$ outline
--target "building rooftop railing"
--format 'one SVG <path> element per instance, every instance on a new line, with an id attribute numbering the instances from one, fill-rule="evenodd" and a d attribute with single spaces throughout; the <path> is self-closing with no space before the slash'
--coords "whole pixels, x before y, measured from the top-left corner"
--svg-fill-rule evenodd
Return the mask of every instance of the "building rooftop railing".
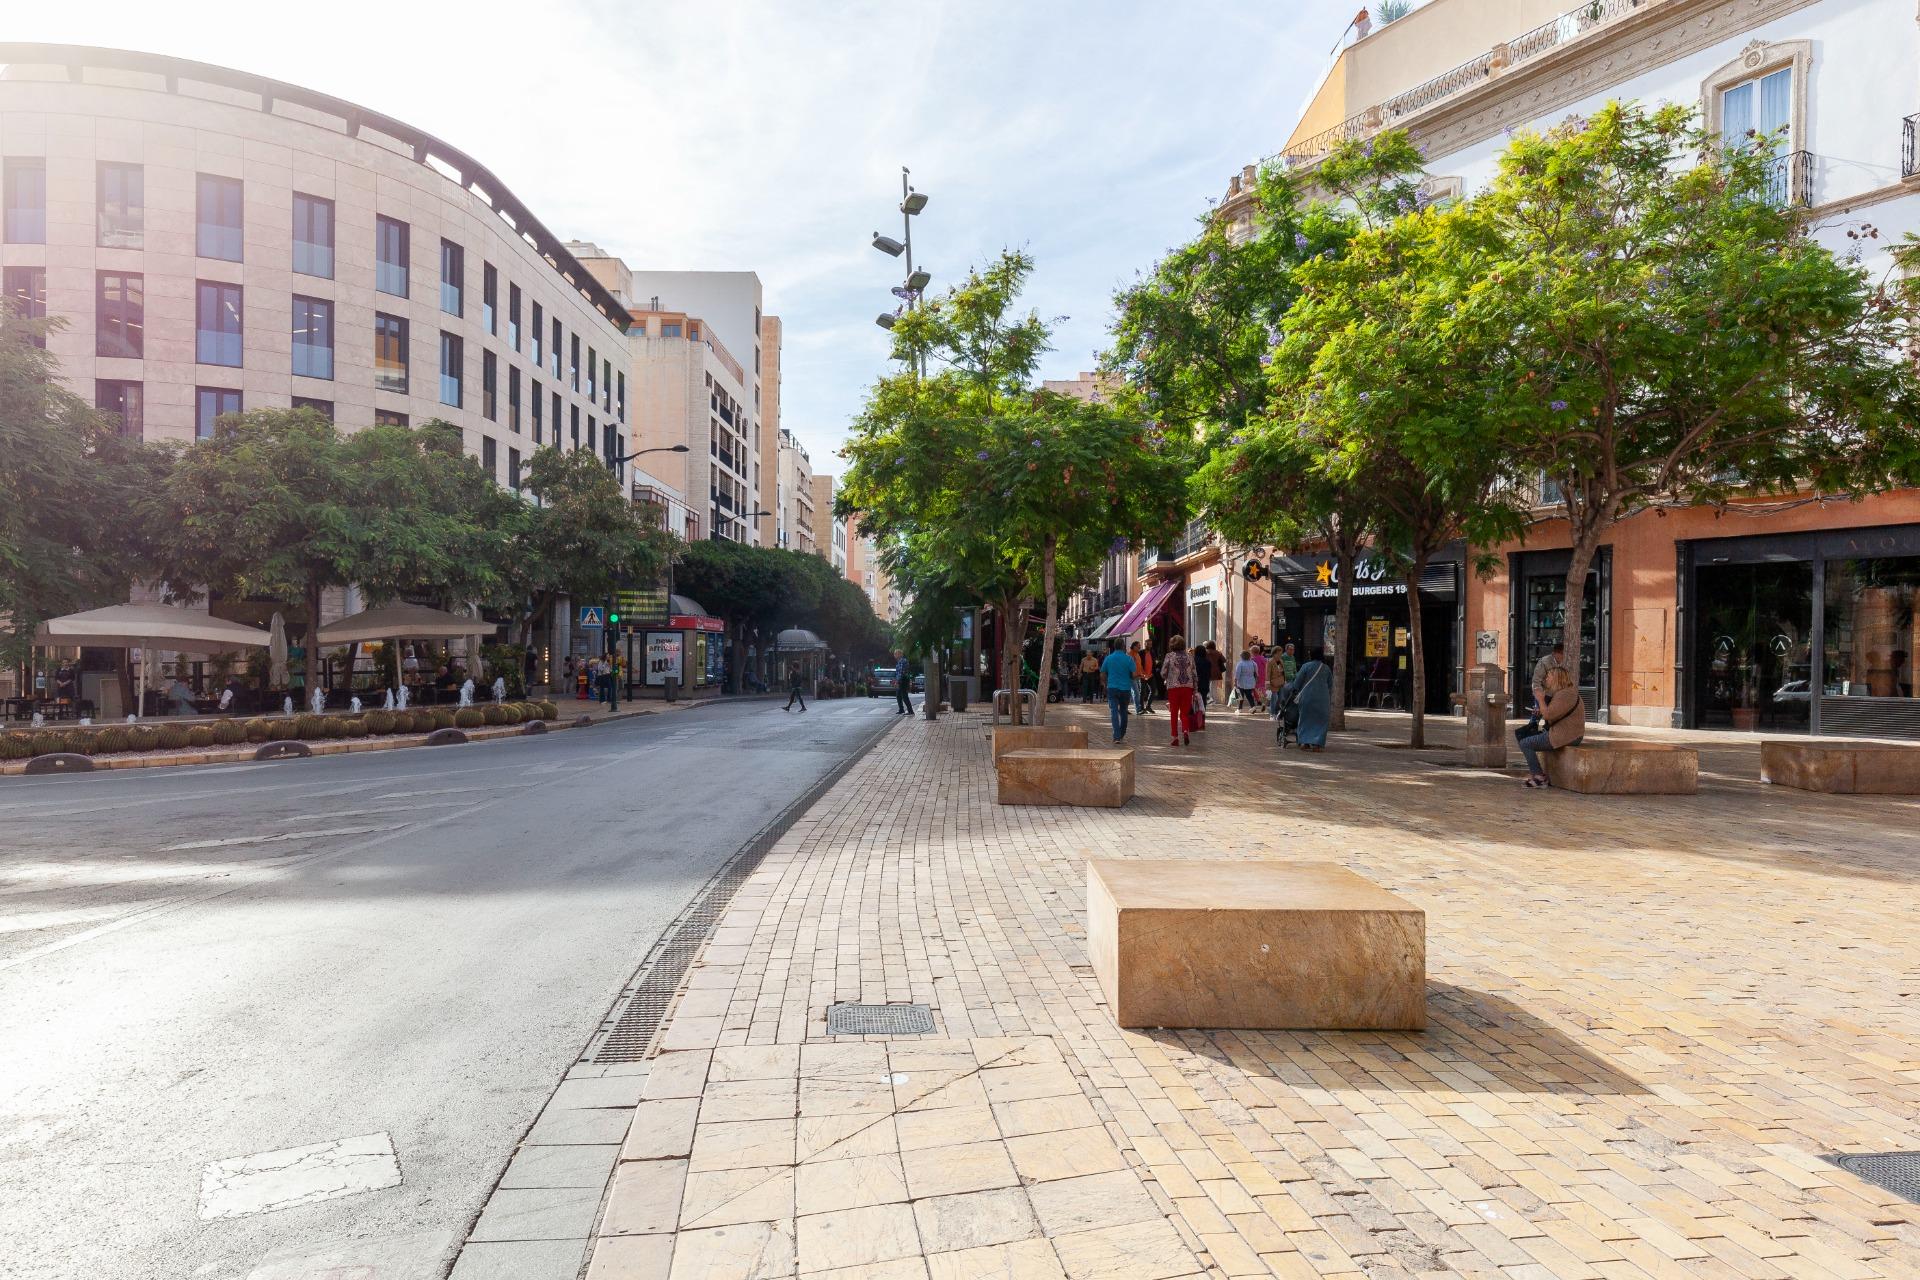
<path id="1" fill-rule="evenodd" d="M 1369 108 L 1328 129 L 1290 144 L 1267 162 L 1294 165 L 1312 163 L 1349 138 L 1362 137 L 1387 129 L 1439 102 L 1477 86 L 1518 65 L 1538 57 L 1634 13 L 1668 1 L 1664 0 L 1589 0 L 1555 18 L 1445 72 Z"/>
<path id="2" fill-rule="evenodd" d="M 461 150 L 405 122 L 333 96 L 269 78 L 198 61 L 135 51 L 79 45 L 0 41 L 0 69 L 26 65 L 63 71 L 67 82 L 159 92 L 244 108 L 227 94 L 212 96 L 184 92 L 184 85 L 202 84 L 257 97 L 259 112 L 279 119 L 325 129 L 315 116 L 338 120 L 340 133 L 355 139 L 368 129 L 408 148 L 415 163 L 430 167 L 488 206 L 571 287 L 618 329 L 625 331 L 627 310 L 489 169 Z M 119 78 L 89 82 L 85 74 L 89 68 L 157 77 L 157 86 Z M 289 104 L 302 109 L 299 115 L 277 113 L 276 104 Z"/>

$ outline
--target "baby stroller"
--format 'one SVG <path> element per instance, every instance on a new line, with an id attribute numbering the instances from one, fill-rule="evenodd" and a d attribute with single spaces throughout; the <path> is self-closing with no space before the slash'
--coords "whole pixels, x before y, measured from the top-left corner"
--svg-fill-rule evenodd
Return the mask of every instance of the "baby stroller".
<path id="1" fill-rule="evenodd" d="M 1298 745 L 1298 730 L 1300 715 L 1297 692 L 1291 693 L 1282 691 L 1275 694 L 1277 704 L 1274 714 L 1276 725 L 1276 743 L 1279 748 L 1285 749 L 1288 745 Z"/>

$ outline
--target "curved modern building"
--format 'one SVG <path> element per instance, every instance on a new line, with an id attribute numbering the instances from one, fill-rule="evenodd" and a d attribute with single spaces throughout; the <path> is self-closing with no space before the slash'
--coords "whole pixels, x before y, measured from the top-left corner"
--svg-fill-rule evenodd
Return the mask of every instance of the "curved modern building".
<path id="1" fill-rule="evenodd" d="M 612 461 L 628 449 L 626 310 L 510 190 L 473 157 L 403 122 L 334 97 L 253 75 L 183 59 L 82 46 L 0 43 L 0 259 L 6 295 L 64 323 L 47 340 L 72 385 L 147 439 L 187 441 L 208 434 L 218 414 L 260 407 L 314 405 L 345 428 L 443 418 L 462 426 L 467 446 L 503 484 L 518 485 L 520 465 L 542 443 L 594 449 Z"/>

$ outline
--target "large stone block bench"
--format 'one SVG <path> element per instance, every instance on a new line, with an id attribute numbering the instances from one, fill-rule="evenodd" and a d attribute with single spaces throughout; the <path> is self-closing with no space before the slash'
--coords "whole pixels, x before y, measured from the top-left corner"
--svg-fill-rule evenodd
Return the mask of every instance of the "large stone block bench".
<path id="1" fill-rule="evenodd" d="M 1131 748 L 1096 748 L 1088 749 L 1028 748 L 1003 752 L 996 761 L 998 803 L 1004 805 L 1042 805 L 1096 807 L 1120 807 L 1135 794 L 1135 757 Z"/>
<path id="2" fill-rule="evenodd" d="M 1768 740 L 1761 743 L 1761 780 L 1767 783 L 1811 791 L 1847 794 L 1879 794 L 1908 795 L 1920 794 L 1920 745 L 1909 746 L 1867 743 L 1851 744 Z"/>
<path id="3" fill-rule="evenodd" d="M 1101 859 L 1088 861 L 1088 945 L 1091 962 L 1117 1024 L 1123 1027 L 1283 1029 L 1416 1030 L 1425 1028 L 1425 911 L 1336 864 L 1305 862 Z"/>
<path id="4" fill-rule="evenodd" d="M 1698 793 L 1698 752 L 1693 748 L 1675 745 L 1640 743 L 1610 743 L 1567 747 L 1540 753 L 1552 787 L 1588 794 L 1629 794 L 1690 795 Z"/>
<path id="5" fill-rule="evenodd" d="M 993 729 L 992 754 L 996 761 L 1008 751 L 1027 749 L 1084 749 L 1089 745 L 1086 729 L 1079 726 L 1023 726 L 1000 726 Z"/>

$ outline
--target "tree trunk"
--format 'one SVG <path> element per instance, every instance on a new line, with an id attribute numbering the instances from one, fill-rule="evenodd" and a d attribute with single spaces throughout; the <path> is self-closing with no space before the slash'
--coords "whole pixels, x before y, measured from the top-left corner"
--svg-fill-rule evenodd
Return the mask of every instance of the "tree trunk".
<path id="1" fill-rule="evenodd" d="M 1355 571 L 1355 552 L 1351 543 L 1343 539 L 1333 548 L 1336 579 L 1335 638 L 1326 659 L 1332 672 L 1333 687 L 1330 694 L 1329 730 L 1345 730 L 1345 702 L 1350 681 L 1350 665 L 1347 652 L 1351 617 L 1353 576 Z M 1303 660 L 1310 655 L 1312 646 L 1308 645 Z"/>
<path id="2" fill-rule="evenodd" d="M 1021 650 L 1024 637 L 1024 618 L 1026 607 L 1024 596 L 1016 594 L 1001 600 L 1002 624 L 1000 667 L 1000 687 L 1010 691 L 1010 723 L 1018 727 L 1022 722 L 1021 700 L 1019 696 Z"/>
<path id="3" fill-rule="evenodd" d="M 926 689 L 923 699 L 923 715 L 928 722 L 937 720 L 941 697 L 942 669 L 938 647 L 929 647 L 925 663 L 926 679 Z"/>
<path id="4" fill-rule="evenodd" d="M 1409 620 L 1410 659 L 1412 679 L 1410 747 L 1417 749 L 1425 746 L 1424 727 L 1426 692 L 1426 675 L 1424 667 L 1424 646 L 1419 585 L 1427 560 L 1426 555 L 1416 555 L 1409 564 L 1406 579 Z"/>
<path id="5" fill-rule="evenodd" d="M 727 651 L 727 673 L 724 691 L 729 694 L 737 694 L 741 691 L 743 650 L 742 625 L 735 620 L 728 620 L 726 633 Z"/>
<path id="6" fill-rule="evenodd" d="M 1041 726 L 1046 723 L 1049 690 L 1058 623 L 1058 606 L 1056 583 L 1057 542 L 1050 534 L 1043 545 L 1042 561 L 1045 614 L 1041 660 L 1037 682 L 1034 723 Z"/>
<path id="7" fill-rule="evenodd" d="M 1581 667 L 1586 578 L 1597 552 L 1598 534 L 1596 530 L 1576 540 L 1570 552 L 1570 560 L 1565 582 L 1564 617 L 1562 631 L 1566 661 L 1574 686 L 1578 689 Z"/>

